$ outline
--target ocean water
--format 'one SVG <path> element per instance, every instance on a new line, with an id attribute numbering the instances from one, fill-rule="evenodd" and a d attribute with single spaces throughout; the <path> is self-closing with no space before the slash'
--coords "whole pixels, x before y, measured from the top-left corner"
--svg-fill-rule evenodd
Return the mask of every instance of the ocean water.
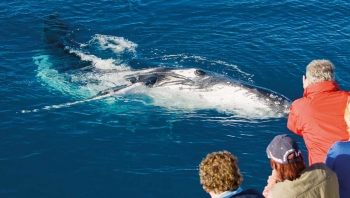
<path id="1" fill-rule="evenodd" d="M 308 63 L 314 59 L 330 59 L 336 67 L 336 77 L 342 89 L 349 90 L 350 86 L 349 67 L 350 25 L 349 21 L 350 3 L 343 1 L 332 1 L 325 3 L 317 1 L 216 1 L 199 0 L 162 1 L 158 0 L 76 1 L 15 1 L 0 2 L 0 58 L 1 62 L 0 77 L 0 132 L 0 197 L 85 197 L 208 197 L 199 182 L 198 165 L 208 152 L 228 150 L 239 158 L 239 165 L 244 178 L 242 187 L 262 191 L 271 170 L 265 151 L 266 147 L 276 134 L 288 133 L 297 140 L 306 156 L 306 150 L 302 138 L 294 135 L 286 127 L 286 117 L 274 116 L 274 109 L 270 109 L 263 114 L 258 114 L 247 105 L 237 108 L 237 104 L 226 106 L 209 104 L 183 92 L 172 93 L 162 90 L 140 90 L 136 93 L 91 101 L 81 102 L 105 89 L 123 84 L 122 73 L 157 67 L 196 68 L 212 71 L 227 77 L 270 89 L 293 100 L 302 96 L 302 76 Z M 65 24 L 77 47 L 65 48 L 66 52 L 45 42 L 45 21 L 49 16 L 55 16 Z"/>

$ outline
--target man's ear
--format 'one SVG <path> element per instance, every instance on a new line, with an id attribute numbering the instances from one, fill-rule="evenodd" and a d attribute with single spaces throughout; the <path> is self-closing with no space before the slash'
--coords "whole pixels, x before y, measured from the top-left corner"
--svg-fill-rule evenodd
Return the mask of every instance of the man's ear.
<path id="1" fill-rule="evenodd" d="M 303 88 L 305 89 L 309 84 L 308 80 L 305 76 L 304 74 L 303 77 Z"/>

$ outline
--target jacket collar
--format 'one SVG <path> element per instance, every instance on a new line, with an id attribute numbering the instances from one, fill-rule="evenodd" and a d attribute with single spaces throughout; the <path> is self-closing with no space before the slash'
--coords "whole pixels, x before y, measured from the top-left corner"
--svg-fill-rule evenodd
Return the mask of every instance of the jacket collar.
<path id="1" fill-rule="evenodd" d="M 233 196 L 242 192 L 244 190 L 240 187 L 236 190 L 228 191 L 222 192 L 224 193 L 218 194 L 210 193 L 211 197 L 214 198 L 229 198 Z"/>
<path id="2" fill-rule="evenodd" d="M 339 90 L 339 86 L 336 82 L 332 81 L 324 81 L 322 82 L 318 82 L 307 86 L 304 92 L 303 96 L 306 97 L 310 96 L 315 95 L 322 92 L 328 92 L 337 91 Z"/>

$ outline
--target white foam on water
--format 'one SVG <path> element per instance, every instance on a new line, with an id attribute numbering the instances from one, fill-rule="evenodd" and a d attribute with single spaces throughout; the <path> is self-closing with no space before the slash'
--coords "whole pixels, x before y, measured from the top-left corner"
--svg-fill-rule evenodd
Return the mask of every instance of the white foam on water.
<path id="1" fill-rule="evenodd" d="M 80 57 L 84 61 L 88 61 L 92 62 L 92 66 L 99 69 L 104 70 L 130 70 L 130 67 L 125 63 L 126 59 L 136 58 L 136 52 L 137 44 L 127 40 L 122 37 L 111 36 L 107 35 L 96 34 L 86 43 L 80 44 L 80 48 L 77 48 L 66 46 L 66 49 L 71 53 L 73 53 Z M 103 55 L 103 57 L 109 57 L 107 58 L 101 58 L 100 55 Z"/>
<path id="2" fill-rule="evenodd" d="M 122 78 L 126 75 L 131 73 L 131 71 L 122 71 L 120 75 L 120 71 L 100 72 L 88 72 L 84 70 L 78 70 L 74 72 L 61 73 L 54 69 L 50 60 L 50 56 L 46 55 L 39 56 L 33 57 L 34 63 L 38 65 L 38 72 L 37 76 L 45 85 L 50 87 L 65 94 L 74 96 L 80 98 L 86 98 L 96 94 L 102 90 L 121 85 L 129 84 L 131 83 Z"/>
<path id="3" fill-rule="evenodd" d="M 84 61 L 90 61 L 92 62 L 92 66 L 99 69 L 103 69 L 108 70 L 106 69 L 113 70 L 122 70 L 128 69 L 130 68 L 125 65 L 119 65 L 119 67 L 116 67 L 116 63 L 117 64 L 120 62 L 112 58 L 106 59 L 102 59 L 94 55 L 89 54 L 85 54 L 84 52 L 78 50 L 67 48 L 71 54 L 72 53 L 73 53 L 77 55 Z"/>
<path id="4" fill-rule="evenodd" d="M 96 40 L 100 45 L 102 49 L 107 50 L 105 49 L 110 49 L 114 51 L 116 53 L 121 53 L 125 51 L 133 52 L 137 52 L 136 51 L 137 44 L 134 43 L 125 39 L 122 37 L 110 36 L 106 35 L 96 34 L 90 42 L 92 42 Z"/>
<path id="5" fill-rule="evenodd" d="M 56 69 L 54 63 L 50 60 L 50 56 L 46 55 L 41 55 L 33 57 L 33 61 L 38 67 L 38 72 L 37 77 L 44 83 L 50 87 L 63 93 L 75 96 L 81 98 L 89 97 L 104 89 L 129 83 L 122 78 L 131 72 L 129 67 L 119 56 L 126 52 L 132 54 L 127 54 L 127 57 L 131 58 L 135 57 L 137 44 L 120 37 L 96 34 L 85 44 L 80 44 L 81 48 L 66 47 L 69 52 L 77 55 L 83 61 L 90 61 L 92 64 L 89 72 L 85 71 L 84 68 L 61 73 Z M 107 55 L 111 57 L 103 59 L 92 53 Z M 91 72 L 91 68 L 100 70 Z M 111 53 L 106 52 L 110 49 Z"/>

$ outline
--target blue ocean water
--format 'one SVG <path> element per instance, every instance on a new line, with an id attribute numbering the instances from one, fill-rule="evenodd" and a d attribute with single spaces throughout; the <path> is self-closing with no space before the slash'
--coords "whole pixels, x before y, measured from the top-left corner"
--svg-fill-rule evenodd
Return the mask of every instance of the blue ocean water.
<path id="1" fill-rule="evenodd" d="M 337 80 L 343 89 L 350 90 L 350 78 L 348 74 L 350 34 L 349 12 L 350 6 L 346 1 L 319 2 L 294 0 L 274 2 L 262 1 L 201 1 L 195 0 L 165 1 L 155 0 L 145 1 L 137 0 L 97 1 L 60 0 L 40 2 L 15 0 L 0 2 L 0 57 L 1 63 L 0 82 L 1 106 L 0 141 L 0 197 L 166 197 L 209 197 L 199 184 L 198 165 L 208 152 L 228 150 L 239 158 L 239 165 L 244 178 L 243 188 L 255 188 L 262 191 L 271 170 L 265 151 L 266 146 L 275 135 L 283 133 L 291 134 L 300 144 L 306 156 L 306 151 L 303 140 L 287 130 L 285 117 L 255 117 L 244 107 L 240 113 L 236 114 L 216 106 L 207 106 L 203 103 L 193 102 L 181 94 L 153 93 L 152 97 L 140 94 L 68 105 L 92 96 L 102 89 L 115 85 L 120 79 L 105 72 L 114 69 L 118 72 L 163 66 L 205 69 L 278 92 L 293 100 L 301 96 L 303 91 L 301 80 L 307 64 L 314 59 L 330 59 L 336 67 Z M 44 43 L 44 21 L 51 14 L 59 16 L 71 29 L 75 40 L 82 45 L 76 52 L 81 61 L 74 62 L 70 56 Z M 91 73 L 76 68 L 86 59 L 102 72 Z"/>

